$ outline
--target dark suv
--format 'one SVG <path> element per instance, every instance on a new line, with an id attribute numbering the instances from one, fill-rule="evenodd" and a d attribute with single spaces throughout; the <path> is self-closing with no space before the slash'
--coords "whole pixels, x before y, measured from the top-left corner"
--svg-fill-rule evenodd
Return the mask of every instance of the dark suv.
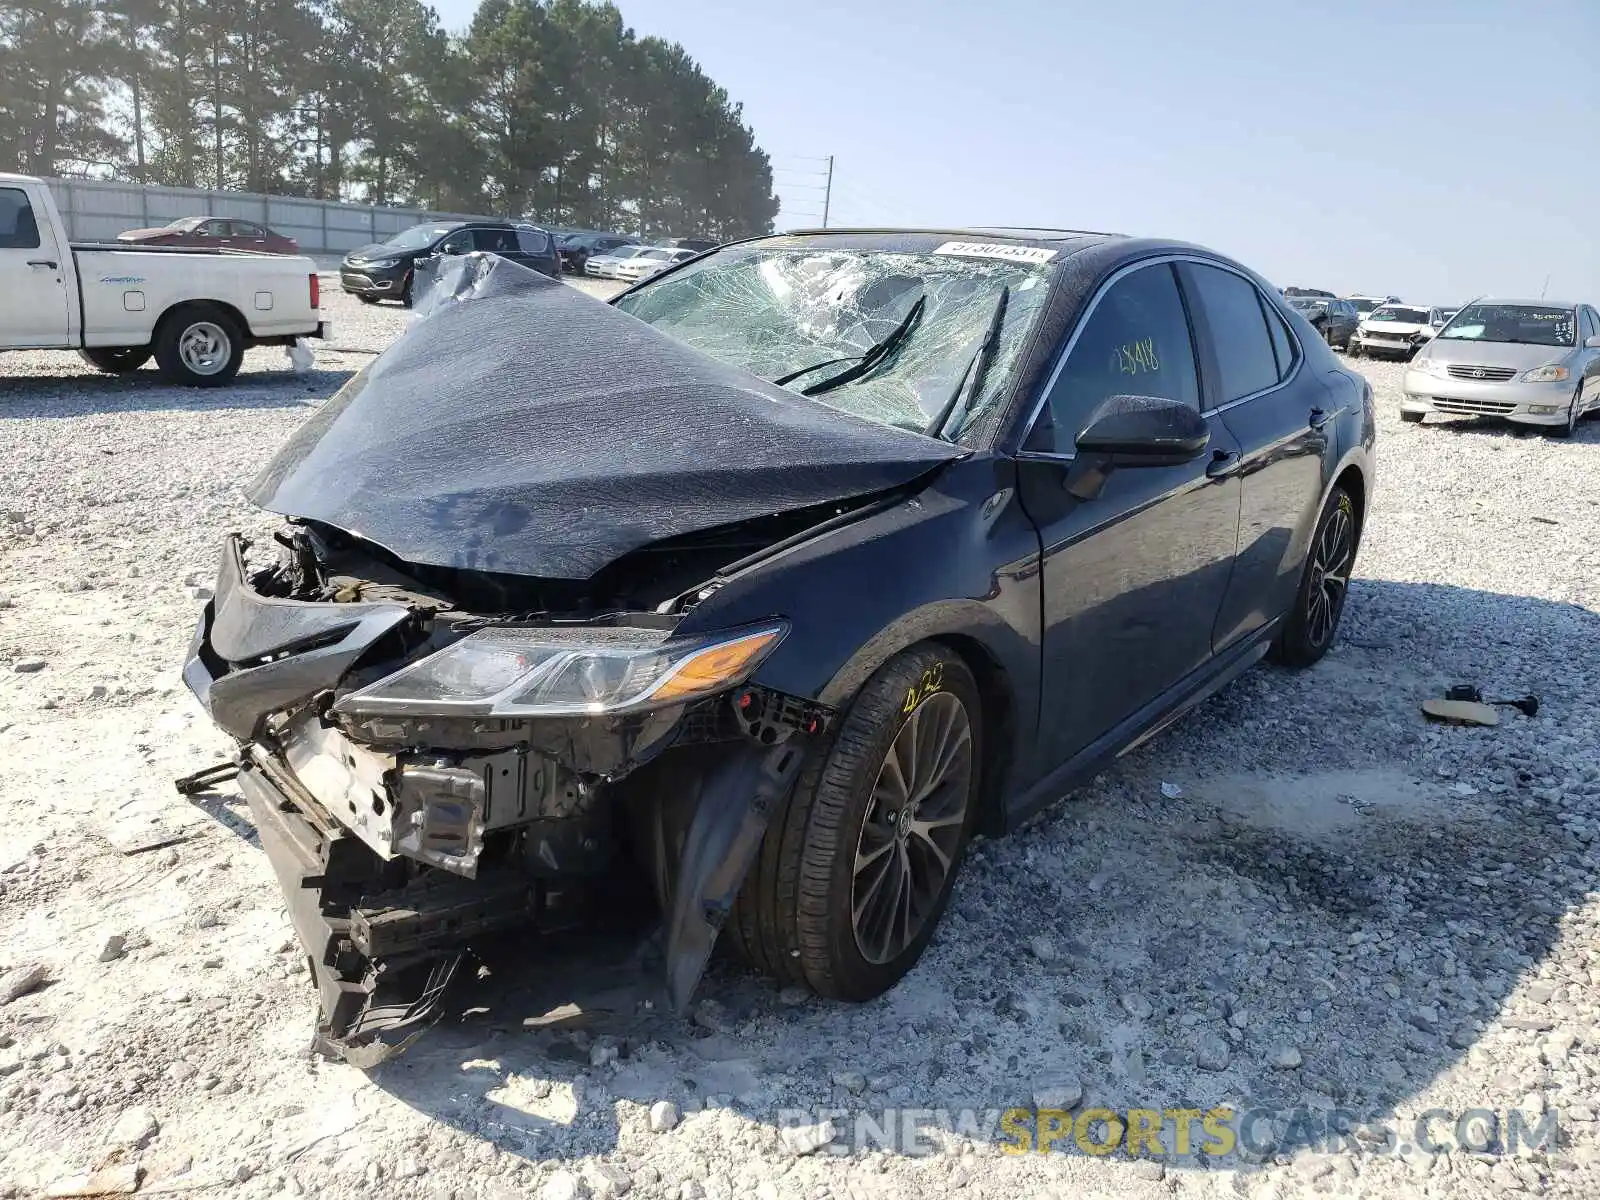
<path id="1" fill-rule="evenodd" d="M 557 240 L 562 269 L 581 276 L 590 257 L 609 252 L 621 246 L 638 244 L 635 238 L 622 235 L 599 232 L 575 231 L 562 236 Z"/>
<path id="2" fill-rule="evenodd" d="M 440 256 L 467 254 L 474 251 L 491 252 L 556 278 L 561 271 L 553 237 L 546 231 L 532 224 L 490 221 L 473 222 L 449 221 L 417 224 L 383 242 L 366 245 L 350 252 L 341 264 L 341 287 L 368 304 L 387 298 L 399 300 L 409 308 L 419 268 L 426 279 Z"/>
<path id="3" fill-rule="evenodd" d="M 1287 303 L 1303 316 L 1323 338 L 1330 347 L 1346 349 L 1359 324 L 1360 316 L 1354 303 L 1329 296 L 1304 294 L 1292 295 L 1285 291 Z"/>

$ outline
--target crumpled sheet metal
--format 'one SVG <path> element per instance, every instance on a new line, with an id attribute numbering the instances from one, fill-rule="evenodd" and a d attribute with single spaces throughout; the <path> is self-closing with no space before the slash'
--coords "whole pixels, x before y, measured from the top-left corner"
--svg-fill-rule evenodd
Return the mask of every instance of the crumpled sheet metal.
<path id="1" fill-rule="evenodd" d="M 418 320 L 299 429 L 247 491 L 256 504 L 287 516 L 315 519 L 360 535 L 413 563 L 574 580 L 586 579 L 615 559 L 651 542 L 770 514 L 859 497 L 901 485 L 964 453 L 962 448 L 835 410 L 704 355 L 624 313 L 530 269 L 493 256 L 471 255 L 446 265 L 420 304 Z"/>

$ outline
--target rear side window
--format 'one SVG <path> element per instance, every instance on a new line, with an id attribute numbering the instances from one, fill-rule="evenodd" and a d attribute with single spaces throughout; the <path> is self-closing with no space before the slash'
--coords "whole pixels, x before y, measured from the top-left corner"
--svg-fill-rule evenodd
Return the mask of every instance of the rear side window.
<path id="1" fill-rule="evenodd" d="M 1258 292 L 1258 297 L 1272 342 L 1277 366 L 1279 380 L 1287 378 L 1292 371 L 1296 360 L 1295 345 L 1274 305 L 1263 295 Z"/>
<path id="2" fill-rule="evenodd" d="M 39 230 L 26 194 L 21 189 L 0 187 L 0 249 L 35 249 L 41 246 Z"/>
<path id="3" fill-rule="evenodd" d="M 1248 280 L 1231 272 L 1205 265 L 1191 264 L 1188 268 L 1209 328 L 1221 377 L 1219 403 L 1226 403 L 1275 386 L 1280 378 L 1277 357 L 1257 290 Z"/>
<path id="4" fill-rule="evenodd" d="M 1144 267 L 1115 282 L 1097 302 L 1056 379 L 1025 448 L 1043 452 L 1071 453 L 1079 432 L 1107 398 L 1119 394 L 1163 397 L 1199 408 L 1198 377 L 1186 312 L 1170 263 Z"/>
<path id="5" fill-rule="evenodd" d="M 550 245 L 550 240 L 547 234 L 531 226 L 519 226 L 516 231 L 517 240 L 521 250 L 524 254 L 537 255 L 548 253 Z"/>

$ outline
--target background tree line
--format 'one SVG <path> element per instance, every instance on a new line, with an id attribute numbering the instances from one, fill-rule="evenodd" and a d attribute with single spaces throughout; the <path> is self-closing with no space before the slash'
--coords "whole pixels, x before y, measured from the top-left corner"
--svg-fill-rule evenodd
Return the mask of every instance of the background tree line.
<path id="1" fill-rule="evenodd" d="M 614 5 L 573 0 L 483 0 L 466 34 L 447 36 L 432 9 L 418 0 L 0 0 L 0 168 L 46 175 L 78 175 L 531 217 L 548 223 L 727 238 L 769 231 L 778 208 L 769 161 L 728 96 L 677 44 L 633 34 Z"/>

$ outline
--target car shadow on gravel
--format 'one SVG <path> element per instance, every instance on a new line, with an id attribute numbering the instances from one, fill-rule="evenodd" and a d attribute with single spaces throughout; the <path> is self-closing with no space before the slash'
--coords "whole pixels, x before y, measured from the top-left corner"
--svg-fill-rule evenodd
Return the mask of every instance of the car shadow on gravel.
<path id="1" fill-rule="evenodd" d="M 301 374 L 285 370 L 242 371 L 230 384 L 215 389 L 183 387 L 166 383 L 155 370 L 143 370 L 123 377 L 98 374 L 0 377 L 0 419 L 76 418 L 95 413 L 123 413 L 160 410 L 211 410 L 309 407 L 330 397 L 356 373 L 354 368 L 347 370 L 314 369 Z"/>
<path id="2" fill-rule="evenodd" d="M 1493 1085 L 1462 1102 L 1504 1116 L 1550 1081 L 1545 1067 L 1587 1020 L 1567 995 L 1589 985 L 1550 967 L 1553 948 L 1595 887 L 1600 770 L 1579 752 L 1600 742 L 1593 692 L 1600 670 L 1574 655 L 1600 643 L 1600 616 L 1577 606 L 1439 585 L 1357 580 L 1337 648 L 1313 671 L 1253 670 L 1168 732 L 1011 837 L 975 843 L 939 936 L 919 967 L 888 995 L 858 1006 L 793 995 L 725 960 L 713 964 L 692 1019 L 631 1008 L 639 977 L 592 954 L 547 958 L 463 986 L 445 1019 L 402 1056 L 372 1072 L 374 1082 L 412 1107 L 513 1154 L 542 1162 L 619 1149 L 619 1100 L 729 1110 L 754 1148 L 781 1155 L 780 1128 L 836 1110 L 842 1146 L 873 1142 L 887 1110 L 936 1128 L 954 1126 L 979 1141 L 1016 1142 L 999 1123 L 1003 1110 L 1040 1106 L 1267 1111 L 1241 1156 L 1169 1155 L 1167 1170 L 1240 1169 L 1310 1145 L 1326 1149 L 1336 1124 L 1382 1123 L 1470 1054 Z M 1495 729 L 1427 725 L 1418 704 L 1465 680 L 1492 694 L 1541 696 L 1536 718 L 1508 709 Z M 1432 1132 L 1447 1144 L 1455 1127 L 1447 1120 Z M 1056 1149 L 1082 1154 L 1069 1135 Z"/>

